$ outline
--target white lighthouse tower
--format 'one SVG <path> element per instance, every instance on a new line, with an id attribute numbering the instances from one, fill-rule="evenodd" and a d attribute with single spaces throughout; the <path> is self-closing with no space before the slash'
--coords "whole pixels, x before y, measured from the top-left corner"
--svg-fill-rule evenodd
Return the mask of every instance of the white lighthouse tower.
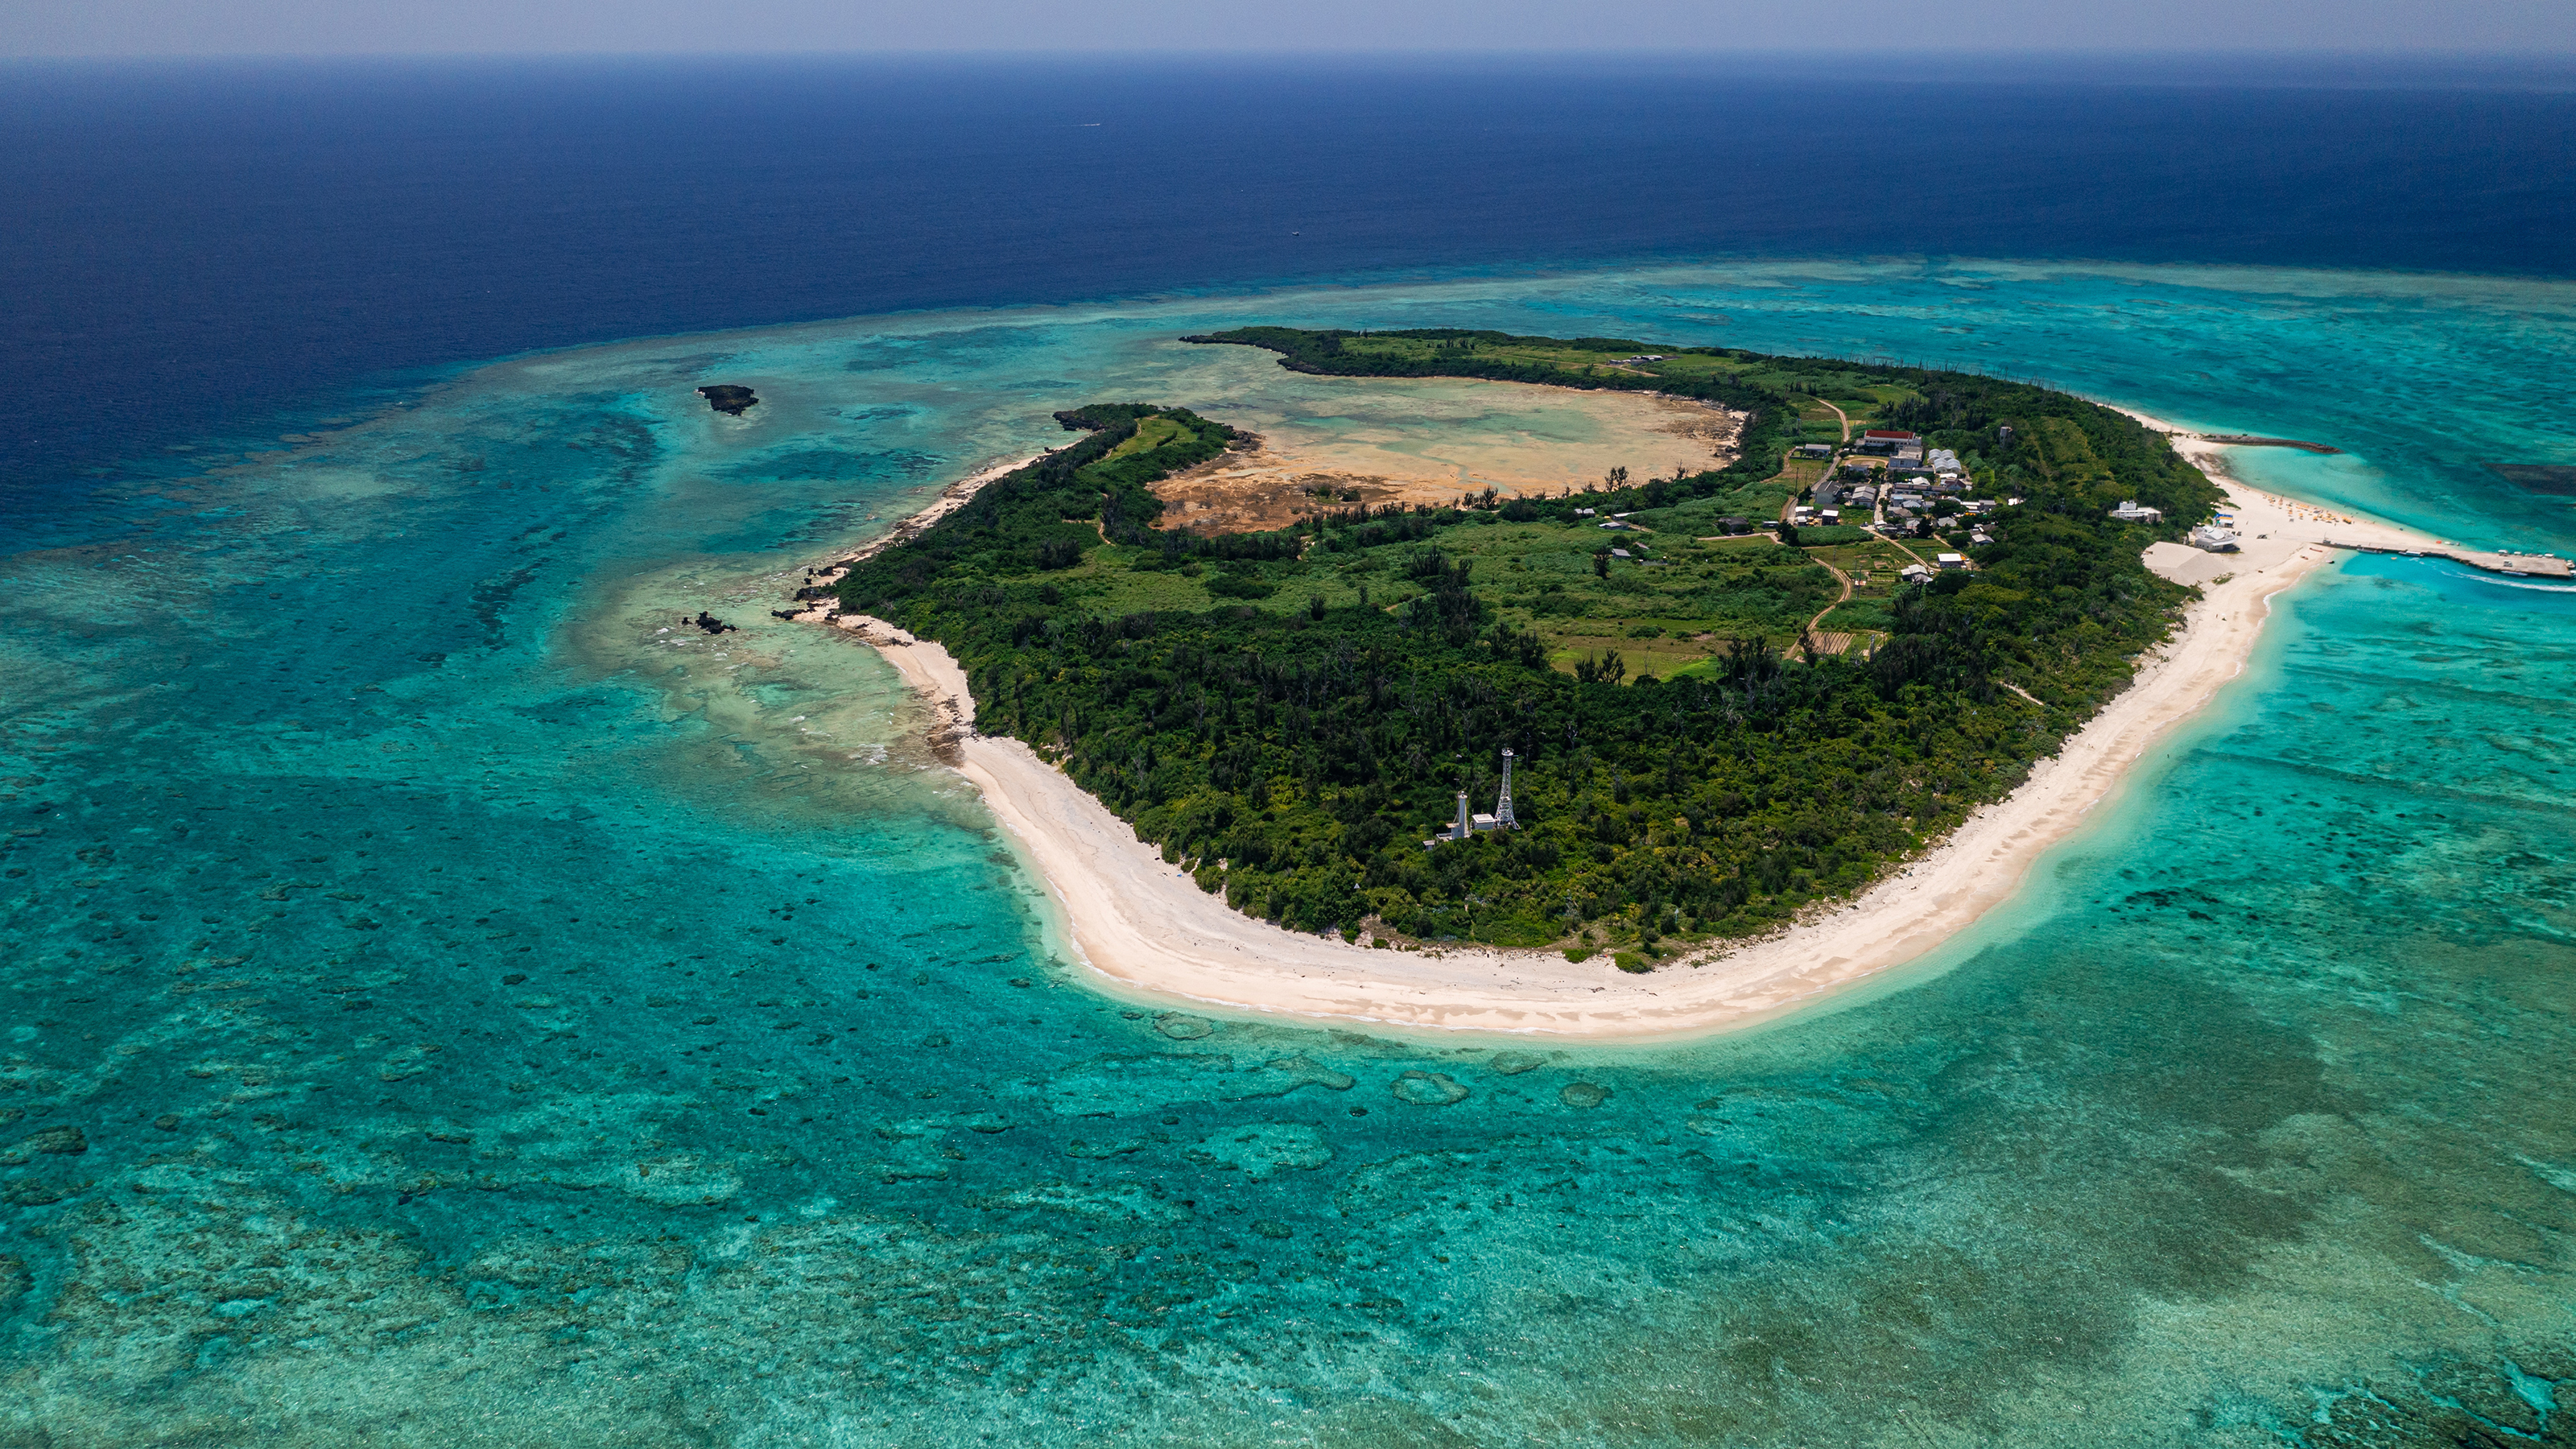
<path id="1" fill-rule="evenodd" d="M 1501 790 L 1494 813 L 1473 813 L 1468 794 L 1463 789 L 1456 794 L 1456 817 L 1446 831 L 1422 842 L 1427 849 L 1445 842 L 1469 840 L 1475 833 L 1516 827 L 1510 795 L 1510 770 L 1514 755 L 1510 749 L 1502 751 L 1504 769 Z"/>

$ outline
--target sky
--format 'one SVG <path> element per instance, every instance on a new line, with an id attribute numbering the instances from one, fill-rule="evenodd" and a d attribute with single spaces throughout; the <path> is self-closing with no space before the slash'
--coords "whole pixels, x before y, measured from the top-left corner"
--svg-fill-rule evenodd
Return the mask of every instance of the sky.
<path id="1" fill-rule="evenodd" d="M 1021 51 L 1454 52 L 2031 51 L 2300 52 L 2561 57 L 2576 53 L 2576 12 L 2567 0 L 2284 0 L 1880 0 L 1621 0 L 1210 0 L 774 0 L 442 0 L 429 4 L 374 0 L 0 0 L 0 57 L 261 55 L 625 54 Z"/>

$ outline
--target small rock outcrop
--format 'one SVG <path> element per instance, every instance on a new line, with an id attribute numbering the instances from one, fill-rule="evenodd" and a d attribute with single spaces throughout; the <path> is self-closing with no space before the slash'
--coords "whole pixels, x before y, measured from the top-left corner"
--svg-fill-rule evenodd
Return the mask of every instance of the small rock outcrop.
<path id="1" fill-rule="evenodd" d="M 706 399 L 713 410 L 739 417 L 749 408 L 757 404 L 758 400 L 752 388 L 743 385 L 721 384 L 697 388 L 697 392 Z"/>

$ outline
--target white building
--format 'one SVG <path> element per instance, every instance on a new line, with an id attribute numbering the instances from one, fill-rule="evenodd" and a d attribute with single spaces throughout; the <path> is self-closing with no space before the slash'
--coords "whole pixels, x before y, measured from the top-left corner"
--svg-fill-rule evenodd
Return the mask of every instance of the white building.
<path id="1" fill-rule="evenodd" d="M 2161 510 L 2143 506 L 2133 499 L 2123 501 L 2119 507 L 2110 511 L 2109 516 L 2112 520 L 2127 523 L 2160 523 L 2162 518 Z"/>

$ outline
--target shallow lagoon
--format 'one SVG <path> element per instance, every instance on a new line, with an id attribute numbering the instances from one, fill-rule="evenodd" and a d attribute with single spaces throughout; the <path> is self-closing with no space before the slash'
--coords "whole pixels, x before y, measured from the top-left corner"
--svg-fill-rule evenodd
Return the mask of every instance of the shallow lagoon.
<path id="1" fill-rule="evenodd" d="M 2009 909 L 1931 960 L 1817 1013 L 1692 1046 L 1566 1051 L 1542 1042 L 1404 1041 L 1183 1013 L 1095 994 L 1051 953 L 1036 892 L 917 744 L 914 708 L 872 655 L 759 617 L 797 572 L 982 462 L 1059 441 L 1049 410 L 1102 396 L 1285 408 L 1301 387 L 1258 354 L 1167 341 L 1238 320 L 1487 325 L 1966 362 L 2041 377 L 2189 423 L 2335 441 L 2349 456 L 2248 455 L 2254 481 L 2486 544 L 2568 551 L 2576 513 L 2499 489 L 2480 461 L 2573 462 L 2537 385 L 2570 354 L 2567 287 L 2238 271 L 1767 264 L 873 320 L 542 355 L 463 374 L 380 419 L 198 478 L 102 489 L 78 547 L 8 558 L 8 1039 L 0 1073 L 5 1422 L 65 1442 L 907 1443 L 2395 1443 L 2469 1421 L 2535 1434 L 2576 1394 L 2572 1104 L 2576 597 L 2398 559 L 2352 562 L 2293 593 L 2257 664 Z M 767 401 L 739 425 L 688 394 L 703 380 L 753 381 Z M 660 629 L 703 606 L 745 627 L 717 638 Z"/>

